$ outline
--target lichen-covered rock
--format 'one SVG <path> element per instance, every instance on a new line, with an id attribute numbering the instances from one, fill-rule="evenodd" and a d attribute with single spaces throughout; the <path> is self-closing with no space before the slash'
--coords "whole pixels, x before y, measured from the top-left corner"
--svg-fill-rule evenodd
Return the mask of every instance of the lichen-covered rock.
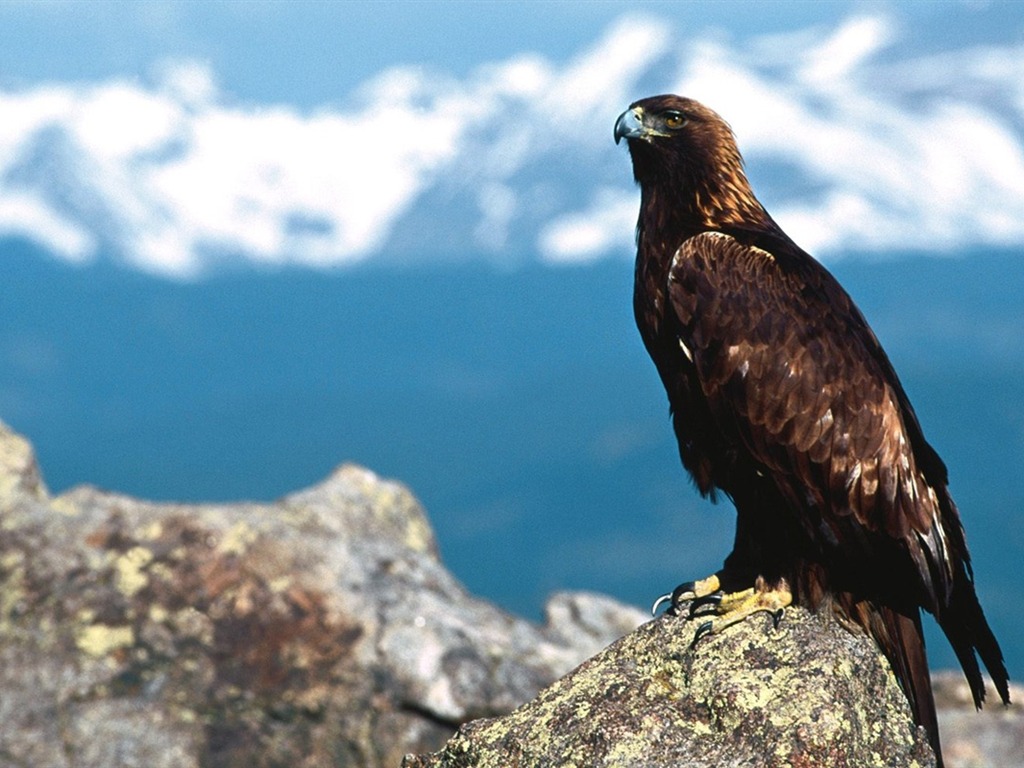
<path id="1" fill-rule="evenodd" d="M 271 504 L 178 505 L 149 503 L 85 486 L 51 499 L 40 477 L 29 443 L 0 424 L 0 765 L 52 768 L 276 766 L 396 766 L 406 752 L 437 749 L 462 721 L 506 712 L 641 621 L 640 613 L 601 596 L 559 595 L 548 606 L 549 622 L 540 628 L 471 596 L 440 563 L 431 528 L 420 506 L 406 489 L 355 466 L 343 466 L 322 483 Z"/>
<path id="2" fill-rule="evenodd" d="M 647 623 L 542 692 L 536 699 L 503 718 L 481 720 L 465 725 L 438 754 L 406 757 L 403 768 L 469 768 L 555 765 L 576 768 L 675 766 L 727 768 L 733 766 L 791 766 L 833 768 L 879 766 L 927 768 L 935 763 L 924 733 L 913 725 L 908 704 L 881 654 L 867 637 L 853 635 L 830 620 L 791 608 L 777 629 L 768 616 L 755 617 L 691 646 L 696 624 L 686 618 L 666 617 Z"/>
<path id="3" fill-rule="evenodd" d="M 369 768 L 398 765 L 404 753 L 439 749 L 463 721 L 503 715 L 643 621 L 641 613 L 598 595 L 562 592 L 548 601 L 540 628 L 473 597 L 442 566 L 427 518 L 408 490 L 355 466 L 343 466 L 321 483 L 271 504 L 160 505 L 84 487 L 51 499 L 28 442 L 0 424 L 0 766 L 43 768 L 272 766 Z M 688 649 L 693 627 L 678 619 L 659 619 L 600 655 L 507 719 L 475 721 L 435 757 L 409 758 L 408 765 L 740 765 L 769 765 L 768 759 L 788 759 L 793 766 L 887 765 L 899 755 L 928 764 L 896 687 L 870 643 L 794 609 L 776 631 L 758 617 Z M 1024 749 L 1024 712 L 1019 705 L 974 713 L 959 673 L 935 679 L 948 768 L 1002 768 L 1019 765 Z M 870 750 L 868 763 L 831 750 L 837 743 Z"/>

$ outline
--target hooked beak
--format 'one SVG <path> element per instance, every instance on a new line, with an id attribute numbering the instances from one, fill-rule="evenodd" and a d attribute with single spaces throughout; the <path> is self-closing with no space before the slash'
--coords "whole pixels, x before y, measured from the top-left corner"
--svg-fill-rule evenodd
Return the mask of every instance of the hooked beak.
<path id="1" fill-rule="evenodd" d="M 622 138 L 631 139 L 641 139 L 647 137 L 647 132 L 642 122 L 643 110 L 639 107 L 633 107 L 620 115 L 615 124 L 614 131 L 614 135 L 615 143 L 618 144 Z"/>

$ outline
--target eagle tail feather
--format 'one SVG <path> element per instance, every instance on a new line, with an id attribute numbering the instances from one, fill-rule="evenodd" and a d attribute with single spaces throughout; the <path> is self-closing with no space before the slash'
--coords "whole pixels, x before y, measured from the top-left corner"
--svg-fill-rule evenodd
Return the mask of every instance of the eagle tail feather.
<path id="1" fill-rule="evenodd" d="M 1009 679 L 1000 647 L 984 615 L 971 580 L 965 573 L 961 573 L 959 578 L 955 581 L 949 604 L 937 618 L 959 661 L 970 686 L 975 706 L 980 709 L 985 698 L 985 685 L 975 653 L 980 657 L 990 675 L 1003 703 L 1009 704 Z"/>
<path id="2" fill-rule="evenodd" d="M 919 611 L 914 610 L 910 616 L 884 605 L 876 605 L 871 613 L 870 632 L 875 638 L 889 662 L 911 706 L 915 722 L 925 729 L 937 761 L 937 768 L 943 768 L 937 717 L 929 672 Z"/>

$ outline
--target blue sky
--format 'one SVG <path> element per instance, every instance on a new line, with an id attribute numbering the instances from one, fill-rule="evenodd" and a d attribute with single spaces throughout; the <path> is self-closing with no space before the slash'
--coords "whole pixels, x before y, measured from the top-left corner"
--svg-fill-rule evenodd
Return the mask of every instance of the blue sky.
<path id="1" fill-rule="evenodd" d="M 458 75 L 466 75 L 480 62 L 497 60 L 533 50 L 564 62 L 596 38 L 611 21 L 627 12 L 653 14 L 704 27 L 717 24 L 745 33 L 786 29 L 798 24 L 832 20 L 848 4 L 793 2 L 765 5 L 754 1 L 722 4 L 627 2 L 393 2 L 144 2 L 13 2 L 5 0 L 0 5 L 5 30 L 0 65 L 6 76 L 31 82 L 42 80 L 100 80 L 114 76 L 144 75 L 159 57 L 199 59 L 211 63 L 228 89 L 240 98 L 257 102 L 285 101 L 305 108 L 345 99 L 346 93 L 385 68 L 400 64 L 428 65 Z"/>
<path id="2" fill-rule="evenodd" d="M 744 37 L 832 23 L 847 14 L 890 14 L 912 29 L 917 45 L 936 48 L 1020 39 L 1020 13 L 1013 2 L 755 2 L 586 2 L 550 0 L 546 2 L 431 2 L 234 1 L 202 2 L 183 0 L 126 2 L 50 0 L 3 0 L 0 4 L 4 44 L 0 54 L 0 68 L 7 80 L 98 80 L 115 76 L 144 74 L 159 57 L 196 58 L 211 63 L 229 90 L 241 98 L 258 102 L 282 100 L 308 107 L 345 97 L 345 93 L 384 68 L 398 64 L 431 65 L 462 76 L 482 61 L 501 59 L 530 49 L 564 62 L 598 36 L 611 21 L 628 12 L 668 19 L 682 32 L 712 29 Z"/>
<path id="3" fill-rule="evenodd" d="M 1019 3 L 510 3 L 0 2 L 0 235 L 25 236 L 70 263 L 115 258 L 152 273 L 191 280 L 223 261 L 330 268 L 374 260 L 409 261 L 436 256 L 577 262 L 628 254 L 636 201 L 623 151 L 610 143 L 608 126 L 631 99 L 674 89 L 706 101 L 733 123 L 762 199 L 799 243 L 824 258 L 912 250 L 949 254 L 970 245 L 1013 246 L 1024 236 L 1024 13 Z"/>

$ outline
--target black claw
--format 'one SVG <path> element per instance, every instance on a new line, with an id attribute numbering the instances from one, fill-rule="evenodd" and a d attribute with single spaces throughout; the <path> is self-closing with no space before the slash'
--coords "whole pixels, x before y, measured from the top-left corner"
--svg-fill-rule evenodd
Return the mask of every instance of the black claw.
<path id="1" fill-rule="evenodd" d="M 651 609 L 652 616 L 657 616 L 657 612 L 662 603 L 666 602 L 670 603 L 668 610 L 665 612 L 671 615 L 674 609 L 673 600 L 673 594 L 666 594 L 660 596 L 654 603 Z"/>
<path id="2" fill-rule="evenodd" d="M 695 591 L 695 582 L 690 581 L 679 585 L 673 589 L 671 593 L 659 597 L 652 608 L 652 614 L 656 614 L 657 610 L 663 602 L 668 602 L 669 606 L 665 614 L 674 616 L 679 615 L 680 604 L 691 598 Z"/>
<path id="3" fill-rule="evenodd" d="M 711 633 L 713 629 L 713 621 L 709 620 L 698 626 L 690 646 L 691 648 L 697 644 L 697 642 L 705 636 Z"/>
<path id="4" fill-rule="evenodd" d="M 689 611 L 689 616 L 692 618 L 697 615 L 700 610 L 707 607 L 717 608 L 720 604 L 723 598 L 722 592 L 717 592 L 694 599 L 690 604 Z"/>
<path id="5" fill-rule="evenodd" d="M 674 605 L 677 605 L 684 600 L 684 596 L 688 594 L 695 595 L 696 585 L 696 581 L 688 581 L 677 586 L 672 592 L 672 601 Z"/>

